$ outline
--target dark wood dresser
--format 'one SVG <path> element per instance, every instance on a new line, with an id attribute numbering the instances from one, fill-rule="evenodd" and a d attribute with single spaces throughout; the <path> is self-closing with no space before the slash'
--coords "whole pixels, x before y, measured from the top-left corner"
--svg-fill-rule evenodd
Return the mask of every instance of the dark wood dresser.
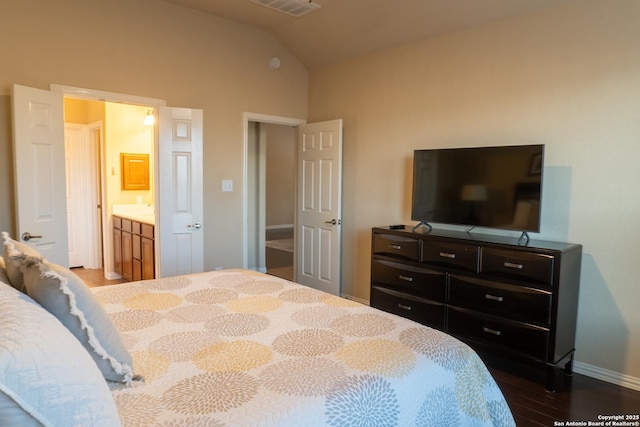
<path id="1" fill-rule="evenodd" d="M 534 370 L 543 375 L 546 389 L 552 391 L 556 389 L 561 373 L 572 374 L 582 246 L 577 244 L 533 240 L 521 245 L 516 238 L 442 230 L 427 231 L 424 227 L 412 232 L 409 226 L 404 230 L 377 227 L 372 230 L 371 285 L 370 305 L 446 332 L 466 342 L 490 363 L 502 363 L 507 368 L 522 371 Z"/>

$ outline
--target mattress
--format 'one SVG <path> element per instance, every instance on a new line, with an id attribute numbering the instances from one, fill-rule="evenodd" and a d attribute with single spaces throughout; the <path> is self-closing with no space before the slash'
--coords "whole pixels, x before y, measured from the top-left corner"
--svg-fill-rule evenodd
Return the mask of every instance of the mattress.
<path id="1" fill-rule="evenodd" d="M 204 273 L 93 288 L 95 294 L 115 322 L 134 360 L 134 372 L 143 377 L 129 385 L 111 383 L 110 387 L 124 426 L 428 426 L 514 426 L 514 421 L 503 395 L 483 363 L 471 348 L 447 334 L 365 305 L 271 276 L 246 270 L 223 270 Z"/>

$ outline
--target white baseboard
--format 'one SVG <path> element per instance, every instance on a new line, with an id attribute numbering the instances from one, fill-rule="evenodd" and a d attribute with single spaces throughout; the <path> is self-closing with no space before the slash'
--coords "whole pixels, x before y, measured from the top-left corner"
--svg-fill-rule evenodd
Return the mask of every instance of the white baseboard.
<path id="1" fill-rule="evenodd" d="M 112 280 L 121 279 L 122 277 L 121 275 L 114 272 L 105 272 L 104 275 L 106 280 Z"/>
<path id="2" fill-rule="evenodd" d="M 282 224 L 278 225 L 274 225 L 266 226 L 266 230 L 288 229 L 292 229 L 294 228 L 294 224 Z"/>
<path id="3" fill-rule="evenodd" d="M 576 373 L 591 377 L 627 388 L 640 391 L 640 378 L 630 376 L 598 367 L 575 361 L 573 362 L 573 371 Z"/>
<path id="4" fill-rule="evenodd" d="M 345 294 L 341 294 L 341 297 L 346 299 L 358 302 L 365 305 L 369 305 L 369 301 L 367 300 L 362 299 L 354 297 L 350 295 Z"/>

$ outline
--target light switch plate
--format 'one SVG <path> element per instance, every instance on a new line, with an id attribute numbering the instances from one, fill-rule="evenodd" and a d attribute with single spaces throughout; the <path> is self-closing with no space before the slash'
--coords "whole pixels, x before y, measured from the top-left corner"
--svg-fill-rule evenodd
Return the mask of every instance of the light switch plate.
<path id="1" fill-rule="evenodd" d="M 232 192 L 233 190 L 233 181 L 231 180 L 222 180 L 222 192 Z"/>

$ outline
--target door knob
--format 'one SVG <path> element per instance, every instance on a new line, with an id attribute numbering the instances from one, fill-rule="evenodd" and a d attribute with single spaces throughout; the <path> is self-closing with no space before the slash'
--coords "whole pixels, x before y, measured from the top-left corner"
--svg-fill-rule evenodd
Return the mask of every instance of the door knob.
<path id="1" fill-rule="evenodd" d="M 21 236 L 24 241 L 28 241 L 33 238 L 42 238 L 42 236 L 40 235 L 32 235 L 28 232 L 24 232 Z"/>
<path id="2" fill-rule="evenodd" d="M 341 224 L 341 220 L 339 220 L 333 219 L 329 221 L 325 221 L 325 224 L 329 224 L 334 225 L 339 224 L 337 225 Z"/>
<path id="3" fill-rule="evenodd" d="M 202 223 L 200 222 L 196 222 L 193 224 L 187 225 L 187 228 L 190 229 L 200 229 L 202 227 Z"/>

